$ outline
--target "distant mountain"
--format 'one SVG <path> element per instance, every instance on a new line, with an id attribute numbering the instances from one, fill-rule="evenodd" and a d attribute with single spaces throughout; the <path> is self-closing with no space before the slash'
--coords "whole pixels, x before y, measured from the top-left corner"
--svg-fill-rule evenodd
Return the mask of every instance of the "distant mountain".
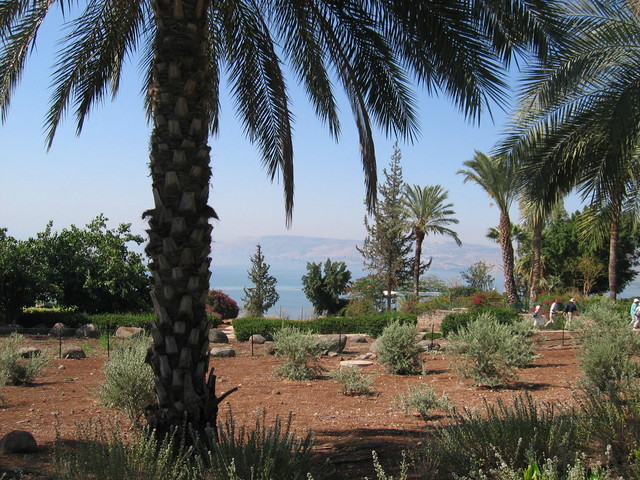
<path id="1" fill-rule="evenodd" d="M 357 240 L 279 235 L 281 236 L 243 237 L 231 240 L 214 242 L 212 249 L 213 265 L 249 265 L 251 256 L 255 251 L 256 245 L 260 244 L 267 263 L 276 268 L 304 268 L 307 262 L 324 262 L 328 258 L 334 261 L 343 261 L 351 268 L 362 268 L 362 257 L 355 246 L 361 246 L 362 242 Z M 477 261 L 482 261 L 495 265 L 494 273 L 500 273 L 501 255 L 499 247 L 471 244 L 463 244 L 460 248 L 452 241 L 428 239 L 423 245 L 423 257 L 426 261 L 433 256 L 432 270 L 441 271 L 452 271 L 458 274 Z"/>

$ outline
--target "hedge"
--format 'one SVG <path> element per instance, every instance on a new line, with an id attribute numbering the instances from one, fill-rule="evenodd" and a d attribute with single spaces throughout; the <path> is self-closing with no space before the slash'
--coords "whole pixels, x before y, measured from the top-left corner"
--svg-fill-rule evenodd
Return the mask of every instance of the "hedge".
<path id="1" fill-rule="evenodd" d="M 486 313 L 492 316 L 501 324 L 513 324 L 519 320 L 520 316 L 517 310 L 510 308 L 486 307 L 474 308 L 465 313 L 451 313 L 445 316 L 441 324 L 440 329 L 443 337 L 447 337 L 450 333 L 456 333 L 481 315 Z"/>
<path id="2" fill-rule="evenodd" d="M 367 334 L 375 338 L 379 336 L 387 325 L 394 320 L 398 320 L 403 323 L 408 323 L 415 326 L 417 322 L 416 315 L 395 312 L 390 314 L 383 314 L 352 317 L 335 317 L 319 318 L 307 321 L 280 319 L 244 317 L 233 320 L 234 335 L 238 341 L 247 341 L 252 334 L 260 334 L 269 340 L 273 340 L 273 333 L 286 326 L 292 326 L 312 333 L 325 334 L 353 334 L 358 333 Z"/>

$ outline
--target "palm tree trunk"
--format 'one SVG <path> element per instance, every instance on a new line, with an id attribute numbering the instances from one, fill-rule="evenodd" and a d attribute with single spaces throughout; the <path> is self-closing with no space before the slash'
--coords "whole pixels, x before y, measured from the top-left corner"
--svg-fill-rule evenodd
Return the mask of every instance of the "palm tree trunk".
<path id="1" fill-rule="evenodd" d="M 609 295 L 611 299 L 615 300 L 617 296 L 617 285 L 618 281 L 617 276 L 617 257 L 619 230 L 619 210 L 614 213 L 610 228 L 610 239 L 609 262 L 608 268 L 609 286 Z"/>
<path id="2" fill-rule="evenodd" d="M 539 292 L 542 269 L 541 253 L 542 245 L 542 222 L 539 220 L 534 220 L 532 230 L 532 268 L 531 272 L 530 301 L 530 306 L 536 305 Z"/>
<path id="3" fill-rule="evenodd" d="M 158 409 L 149 419 L 150 424 L 161 433 L 184 422 L 200 427 L 216 422 L 215 376 L 209 373 L 208 337 L 209 325 L 205 311 L 205 299 L 209 287 L 211 231 L 209 219 L 216 214 L 208 205 L 208 188 L 211 175 L 208 139 L 209 115 L 207 109 L 210 78 L 208 55 L 206 1 L 188 0 L 156 0 L 153 4 L 157 29 L 152 66 L 152 89 L 150 93 L 154 126 L 151 137 L 150 165 L 155 207 L 145 214 L 149 217 L 149 242 L 146 251 L 149 256 L 153 282 L 152 298 L 157 318 L 152 327 L 153 344 L 147 359 L 155 372 Z"/>
<path id="4" fill-rule="evenodd" d="M 514 272 L 514 252 L 511 240 L 511 224 L 509 216 L 505 213 L 501 212 L 500 217 L 500 222 L 499 227 L 503 261 L 504 285 L 504 289 L 509 305 L 514 306 L 518 304 L 519 300 L 515 283 Z"/>
<path id="5" fill-rule="evenodd" d="M 418 298 L 419 290 L 419 282 L 421 261 L 421 257 L 422 245 L 425 237 L 425 233 L 418 230 L 414 230 L 415 238 L 415 252 L 413 270 L 414 289 L 413 293 L 417 301 Z"/>

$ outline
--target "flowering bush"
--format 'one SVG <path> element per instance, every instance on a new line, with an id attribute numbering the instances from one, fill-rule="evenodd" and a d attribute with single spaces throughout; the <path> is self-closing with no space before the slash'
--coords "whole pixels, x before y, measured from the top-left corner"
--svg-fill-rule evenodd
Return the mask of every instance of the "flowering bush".
<path id="1" fill-rule="evenodd" d="M 239 313 L 239 308 L 236 302 L 223 292 L 219 290 L 209 290 L 207 297 L 207 313 L 216 313 L 223 319 L 236 319 Z"/>
<path id="2" fill-rule="evenodd" d="M 499 293 L 495 291 L 483 291 L 475 293 L 472 297 L 472 303 L 474 307 L 506 307 L 506 302 L 504 296 Z"/>

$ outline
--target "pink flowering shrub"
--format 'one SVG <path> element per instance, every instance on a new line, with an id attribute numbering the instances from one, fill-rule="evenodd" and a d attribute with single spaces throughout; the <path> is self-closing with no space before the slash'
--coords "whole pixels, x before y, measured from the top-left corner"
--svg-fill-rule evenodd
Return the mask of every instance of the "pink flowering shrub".
<path id="1" fill-rule="evenodd" d="M 223 319 L 236 319 L 239 313 L 239 308 L 236 302 L 223 292 L 219 290 L 209 290 L 207 297 L 207 313 L 214 313 L 219 315 Z"/>

